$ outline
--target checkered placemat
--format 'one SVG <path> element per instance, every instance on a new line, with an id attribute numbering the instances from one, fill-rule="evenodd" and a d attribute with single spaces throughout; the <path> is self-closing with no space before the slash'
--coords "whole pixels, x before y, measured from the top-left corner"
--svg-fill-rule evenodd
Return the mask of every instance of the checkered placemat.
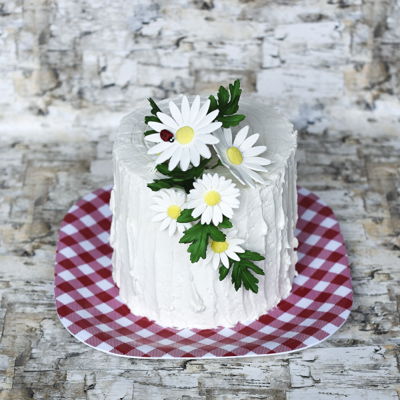
<path id="1" fill-rule="evenodd" d="M 84 196 L 67 213 L 61 225 L 56 254 L 55 281 L 55 294 L 57 311 L 61 321 L 68 331 L 79 340 L 96 349 L 116 355 L 130 357 L 179 358 L 202 358 L 248 356 L 274 354 L 299 350 L 317 344 L 337 331 L 349 315 L 352 304 L 352 290 L 349 265 L 343 240 L 338 223 L 331 209 L 314 194 L 302 188 L 298 190 L 299 217 L 297 227 L 299 260 L 296 267 L 298 275 L 295 279 L 292 293 L 275 308 L 248 325 L 238 324 L 232 328 L 206 329 L 187 329 L 179 330 L 161 326 L 143 317 L 133 315 L 122 302 L 111 275 L 111 262 L 112 248 L 108 245 L 111 213 L 108 205 L 111 187 L 104 187 Z"/>

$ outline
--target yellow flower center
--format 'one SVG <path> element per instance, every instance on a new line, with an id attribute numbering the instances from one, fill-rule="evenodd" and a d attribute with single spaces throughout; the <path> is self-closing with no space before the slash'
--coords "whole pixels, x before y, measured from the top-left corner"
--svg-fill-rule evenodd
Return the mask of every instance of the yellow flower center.
<path id="1" fill-rule="evenodd" d="M 178 129 L 175 134 L 176 140 L 181 144 L 186 144 L 190 143 L 193 139 L 194 135 L 194 129 L 188 126 L 185 126 Z"/>
<path id="2" fill-rule="evenodd" d="M 239 165 L 243 162 L 243 156 L 240 150 L 236 147 L 232 146 L 233 147 L 229 147 L 226 152 L 227 154 L 228 159 L 232 164 Z"/>
<path id="3" fill-rule="evenodd" d="M 181 212 L 181 208 L 179 206 L 175 205 L 172 205 L 168 207 L 167 212 L 168 216 L 173 219 L 177 219 L 180 216 Z"/>
<path id="4" fill-rule="evenodd" d="M 204 198 L 205 203 L 210 206 L 214 206 L 220 202 L 221 200 L 221 195 L 217 192 L 213 190 L 212 190 L 205 193 Z"/>
<path id="5" fill-rule="evenodd" d="M 227 241 L 221 242 L 215 241 L 211 241 L 211 249 L 212 249 L 214 253 L 221 253 L 225 252 L 228 248 L 229 247 L 229 243 Z"/>

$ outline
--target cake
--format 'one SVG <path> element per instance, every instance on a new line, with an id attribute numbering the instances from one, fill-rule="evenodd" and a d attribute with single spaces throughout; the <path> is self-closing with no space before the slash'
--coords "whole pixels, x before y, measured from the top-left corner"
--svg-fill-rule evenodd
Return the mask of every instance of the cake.
<path id="1" fill-rule="evenodd" d="M 120 297 L 134 315 L 146 317 L 165 327 L 207 329 L 219 327 L 231 327 L 239 322 L 246 323 L 256 319 L 270 310 L 290 293 L 295 272 L 297 242 L 294 233 L 297 217 L 296 169 L 295 155 L 297 140 L 292 124 L 259 97 L 241 96 L 238 80 L 227 89 L 221 87 L 217 97 L 179 96 L 156 103 L 150 99 L 151 113 L 149 107 L 139 107 L 123 119 L 114 142 L 113 155 L 114 181 L 110 204 L 113 215 L 110 242 L 113 249 L 113 278 L 119 289 Z"/>

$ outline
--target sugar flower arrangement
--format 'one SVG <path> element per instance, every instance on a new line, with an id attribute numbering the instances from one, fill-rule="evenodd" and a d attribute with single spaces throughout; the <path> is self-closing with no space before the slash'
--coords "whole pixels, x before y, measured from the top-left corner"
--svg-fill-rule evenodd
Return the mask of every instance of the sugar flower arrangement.
<path id="1" fill-rule="evenodd" d="M 191 262 L 196 263 L 201 259 L 219 271 L 219 279 L 223 280 L 230 274 L 232 283 L 237 291 L 242 286 L 247 290 L 257 293 L 259 280 L 256 275 L 264 275 L 264 271 L 255 264 L 265 258 L 261 254 L 243 248 L 244 240 L 238 237 L 231 221 L 235 211 L 240 205 L 240 190 L 232 180 L 212 172 L 213 168 L 223 164 L 241 184 L 253 187 L 258 183 L 264 183 L 260 172 L 267 171 L 265 167 L 270 164 L 269 160 L 260 155 L 266 151 L 266 146 L 256 145 L 260 134 L 249 135 L 249 125 L 244 126 L 236 132 L 232 129 L 245 119 L 244 115 L 238 113 L 241 92 L 240 81 L 237 80 L 226 89 L 221 86 L 216 97 L 211 95 L 202 105 L 198 95 L 190 105 L 187 97 L 183 95 L 180 107 L 170 100 L 167 110 L 161 110 L 153 100 L 149 99 L 152 114 L 145 117 L 145 122 L 151 129 L 144 133 L 145 139 L 149 144 L 148 154 L 155 156 L 155 168 L 163 177 L 148 184 L 149 188 L 155 192 L 151 207 L 154 212 L 153 221 L 160 223 L 160 230 L 168 230 L 169 235 L 181 235 L 179 242 L 187 244 Z"/>

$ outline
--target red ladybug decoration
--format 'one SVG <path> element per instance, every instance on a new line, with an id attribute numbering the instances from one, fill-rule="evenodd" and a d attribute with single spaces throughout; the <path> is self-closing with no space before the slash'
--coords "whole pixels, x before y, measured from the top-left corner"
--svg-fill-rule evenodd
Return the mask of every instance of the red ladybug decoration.
<path id="1" fill-rule="evenodd" d="M 163 129 L 162 131 L 161 129 L 160 135 L 161 139 L 166 142 L 172 142 L 174 141 L 174 137 L 173 133 L 165 129 Z"/>

